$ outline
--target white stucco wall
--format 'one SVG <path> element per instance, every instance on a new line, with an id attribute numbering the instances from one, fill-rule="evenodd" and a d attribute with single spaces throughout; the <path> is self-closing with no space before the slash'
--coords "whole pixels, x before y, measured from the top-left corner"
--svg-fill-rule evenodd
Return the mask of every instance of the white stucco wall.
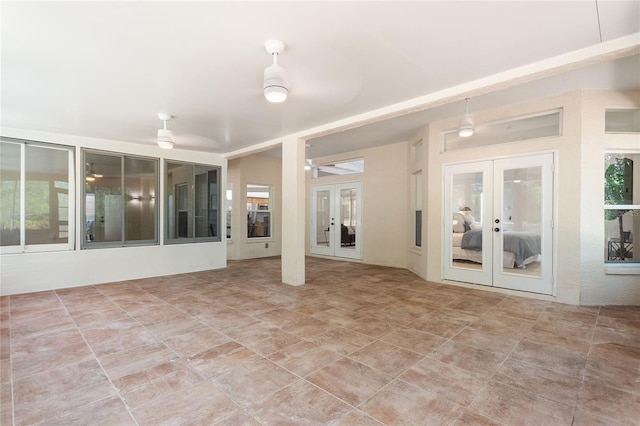
<path id="1" fill-rule="evenodd" d="M 605 170 L 604 155 L 607 151 L 640 153 L 640 134 L 605 134 L 605 109 L 610 108 L 640 108 L 640 92 L 615 92 L 595 90 L 586 90 L 581 92 L 582 104 L 582 148 L 580 158 L 582 172 L 580 213 L 581 223 L 581 251 L 579 276 L 581 286 L 580 303 L 584 305 L 610 304 L 615 305 L 640 305 L 640 265 L 636 264 L 634 269 L 628 265 L 604 265 L 603 258 L 605 241 L 604 228 L 604 190 L 603 181 Z M 636 165 L 633 171 L 640 166 Z"/>
<path id="2" fill-rule="evenodd" d="M 407 267 L 407 199 L 408 195 L 407 180 L 407 141 L 374 148 L 351 152 L 339 155 L 314 159 L 315 163 L 321 164 L 364 157 L 364 173 L 341 176 L 331 176 L 312 179 L 310 173 L 307 174 L 307 194 L 310 194 L 312 185 L 346 182 L 361 181 L 363 190 L 362 263 L 403 268 Z M 310 200 L 306 207 L 306 236 L 310 235 Z M 309 240 L 307 236 L 307 254 L 309 254 Z"/>
<path id="3" fill-rule="evenodd" d="M 40 253 L 4 254 L 0 256 L 0 294 L 5 295 L 41 291 L 78 286 L 221 268 L 226 267 L 226 242 L 163 245 L 164 229 L 160 227 L 159 234 L 160 246 L 128 247 L 80 250 L 80 243 L 84 233 L 76 229 L 74 250 Z M 76 170 L 83 170 L 81 148 L 87 148 L 157 158 L 162 162 L 166 159 L 218 166 L 222 168 L 222 189 L 225 185 L 226 161 L 221 155 L 179 149 L 163 150 L 152 144 L 146 145 L 81 137 L 2 128 L 1 135 L 7 137 L 73 146 L 76 151 Z M 164 222 L 164 176 L 160 178 L 160 223 Z M 75 224 L 80 223 L 82 203 L 77 198 L 74 213 Z M 76 177 L 76 189 L 84 184 L 84 176 L 80 173 Z"/>
<path id="4" fill-rule="evenodd" d="M 249 155 L 229 160 L 228 175 L 228 181 L 233 183 L 232 237 L 227 246 L 229 260 L 234 260 L 276 256 L 281 254 L 282 210 L 281 190 L 282 184 L 282 160 L 256 155 Z M 246 190 L 247 184 L 258 184 L 272 186 L 274 191 L 272 200 L 270 200 L 272 216 L 271 238 L 247 238 L 247 223 Z M 266 243 L 270 247 L 265 247 Z"/>
<path id="5" fill-rule="evenodd" d="M 428 182 L 425 189 L 428 220 L 425 224 L 429 236 L 426 249 L 427 267 L 426 279 L 442 283 L 442 171 L 445 164 L 466 162 L 543 152 L 556 152 L 555 214 L 554 273 L 554 300 L 562 303 L 590 305 L 607 304 L 640 304 L 640 275 L 631 274 L 625 275 L 605 273 L 604 253 L 603 197 L 604 149 L 640 149 L 638 137 L 628 137 L 615 146 L 606 146 L 604 139 L 604 106 L 640 106 L 637 93 L 621 93 L 587 90 L 581 90 L 553 97 L 535 100 L 492 110 L 473 113 L 476 126 L 486 122 L 492 122 L 558 108 L 563 108 L 562 136 L 445 152 L 442 148 L 442 132 L 458 127 L 458 121 L 454 119 L 430 123 L 429 129 Z"/>

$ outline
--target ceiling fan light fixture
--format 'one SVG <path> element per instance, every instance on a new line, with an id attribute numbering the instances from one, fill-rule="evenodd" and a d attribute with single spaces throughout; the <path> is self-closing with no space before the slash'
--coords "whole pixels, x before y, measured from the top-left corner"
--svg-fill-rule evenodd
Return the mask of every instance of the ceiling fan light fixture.
<path id="1" fill-rule="evenodd" d="M 264 72 L 263 81 L 264 96 L 269 102 L 278 103 L 284 102 L 288 95 L 289 89 L 289 85 L 286 72 L 282 67 L 277 64 L 277 57 L 284 49 L 284 43 L 278 40 L 268 40 L 265 44 L 265 49 L 273 56 L 273 64 L 266 68 Z"/>
<path id="2" fill-rule="evenodd" d="M 172 149 L 174 146 L 174 139 L 173 132 L 169 130 L 165 129 L 158 129 L 158 137 L 157 142 L 159 147 L 165 149 Z"/>
<path id="3" fill-rule="evenodd" d="M 458 133 L 460 137 L 469 137 L 473 135 L 474 131 L 474 125 L 473 120 L 470 116 L 466 116 L 462 118 L 462 119 L 459 126 L 459 131 Z"/>
<path id="4" fill-rule="evenodd" d="M 474 132 L 474 123 L 472 118 L 469 114 L 468 109 L 469 111 L 469 102 L 470 98 L 466 98 L 466 103 L 465 114 L 461 120 L 459 127 L 459 133 L 458 131 L 459 136 L 464 138 L 472 136 Z"/>
<path id="5" fill-rule="evenodd" d="M 159 119 L 163 121 L 163 128 L 158 130 L 157 139 L 157 143 L 160 148 L 167 149 L 173 149 L 175 140 L 173 132 L 167 129 L 166 122 L 172 118 L 171 114 L 162 113 L 158 113 Z"/>

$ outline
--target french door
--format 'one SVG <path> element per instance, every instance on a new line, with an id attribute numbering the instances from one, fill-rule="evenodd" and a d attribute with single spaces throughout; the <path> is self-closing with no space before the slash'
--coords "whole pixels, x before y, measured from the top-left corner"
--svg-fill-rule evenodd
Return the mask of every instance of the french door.
<path id="1" fill-rule="evenodd" d="M 310 240 L 311 244 L 311 253 L 323 255 L 355 259 L 361 259 L 362 189 L 361 181 L 328 185 L 317 185 L 312 187 L 311 230 Z"/>
<path id="2" fill-rule="evenodd" d="M 553 153 L 529 156 L 445 166 L 443 240 L 443 275 L 445 279 L 551 295 L 553 288 Z"/>

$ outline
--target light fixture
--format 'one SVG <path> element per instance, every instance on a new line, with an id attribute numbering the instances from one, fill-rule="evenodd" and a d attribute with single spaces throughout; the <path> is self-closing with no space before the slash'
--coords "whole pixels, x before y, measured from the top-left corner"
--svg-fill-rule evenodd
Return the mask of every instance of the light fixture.
<path id="1" fill-rule="evenodd" d="M 273 64 L 266 68 L 264 72 L 264 96 L 269 102 L 278 103 L 284 102 L 288 96 L 289 86 L 285 70 L 277 64 L 277 56 L 284 51 L 285 46 L 283 42 L 278 40 L 269 40 L 265 42 L 265 48 L 269 54 L 271 54 L 273 58 Z"/>
<path id="2" fill-rule="evenodd" d="M 91 163 L 88 163 L 88 170 L 86 174 L 85 180 L 88 182 L 93 182 L 98 178 L 102 178 L 103 174 L 96 173 L 93 166 L 95 166 Z"/>
<path id="3" fill-rule="evenodd" d="M 158 113 L 158 118 L 163 121 L 163 128 L 158 130 L 157 143 L 160 148 L 167 149 L 172 149 L 174 145 L 174 137 L 173 132 L 167 129 L 166 122 L 172 118 L 171 114 L 163 113 Z"/>
<path id="4" fill-rule="evenodd" d="M 465 114 L 460 123 L 459 128 L 459 137 L 469 137 L 473 134 L 474 130 L 474 125 L 473 120 L 469 114 L 468 110 L 469 108 L 469 99 L 471 98 L 466 98 L 466 105 Z"/>
<path id="5" fill-rule="evenodd" d="M 309 144 L 305 144 L 305 163 L 304 170 L 308 171 L 311 170 L 312 166 L 312 162 L 308 154 L 309 148 L 312 146 Z"/>

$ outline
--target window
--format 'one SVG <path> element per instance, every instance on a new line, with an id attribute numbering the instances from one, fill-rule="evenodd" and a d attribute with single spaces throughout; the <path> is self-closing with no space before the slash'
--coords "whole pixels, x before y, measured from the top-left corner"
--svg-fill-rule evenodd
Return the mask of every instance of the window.
<path id="1" fill-rule="evenodd" d="M 640 237 L 640 166 L 640 153 L 605 153 L 604 195 L 605 239 L 605 263 L 625 263 L 629 262 L 636 263 L 640 262 L 640 249 L 634 246 Z"/>
<path id="2" fill-rule="evenodd" d="M 158 183 L 158 160 L 135 157 L 114 153 L 107 153 L 84 150 L 84 203 L 83 214 L 85 226 L 83 248 L 109 247 L 131 245 L 150 245 L 157 244 L 157 213 L 156 198 Z"/>
<path id="3" fill-rule="evenodd" d="M 171 243 L 183 243 L 203 241 L 220 241 L 219 220 L 220 168 L 213 166 L 174 162 L 166 162 L 166 192 L 167 196 L 166 205 L 166 242 Z"/>
<path id="4" fill-rule="evenodd" d="M 421 247 L 422 225 L 422 173 L 419 172 L 412 175 L 412 196 L 411 194 L 412 209 L 414 213 L 414 247 Z"/>
<path id="5" fill-rule="evenodd" d="M 227 183 L 226 196 L 226 230 L 227 239 L 231 240 L 232 236 L 232 203 L 233 183 Z"/>
<path id="6" fill-rule="evenodd" d="M 558 136 L 562 134 L 562 110 L 555 110 L 540 113 L 528 116 L 519 117 L 503 121 L 481 124 L 477 124 L 474 134 L 470 137 L 463 138 L 459 136 L 457 128 L 444 133 L 444 150 L 449 151 L 493 145 L 512 142 Z"/>
<path id="7" fill-rule="evenodd" d="M 640 133 L 640 109 L 607 109 L 605 113 L 605 133 Z"/>
<path id="8" fill-rule="evenodd" d="M 313 166 L 312 174 L 313 178 L 326 177 L 324 176 L 346 175 L 362 173 L 364 172 L 364 158 L 348 160 L 334 163 L 317 165 Z"/>
<path id="9" fill-rule="evenodd" d="M 41 251 L 73 249 L 72 228 L 73 221 L 69 221 L 69 215 L 73 210 L 73 191 L 70 195 L 69 189 L 73 174 L 73 148 L 50 145 L 7 139 L 1 139 L 0 144 L 1 157 L 0 168 L 0 244 L 3 253 L 15 253 L 25 251 Z"/>
<path id="10" fill-rule="evenodd" d="M 256 238 L 271 237 L 271 207 L 272 187 L 263 185 L 247 184 L 247 238 Z"/>

